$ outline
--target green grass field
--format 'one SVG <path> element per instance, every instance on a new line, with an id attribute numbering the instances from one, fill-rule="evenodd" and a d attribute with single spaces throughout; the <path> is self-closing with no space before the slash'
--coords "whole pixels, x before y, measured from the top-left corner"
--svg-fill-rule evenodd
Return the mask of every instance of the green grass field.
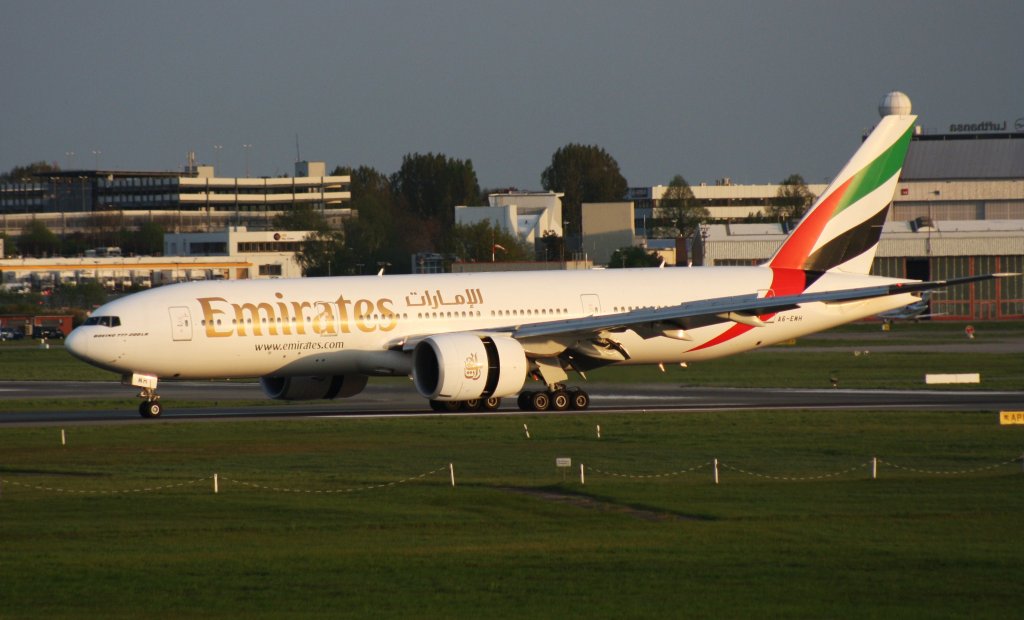
<path id="1" fill-rule="evenodd" d="M 57 428 L 1 428 L 0 617 L 567 617 L 1014 617 L 1024 602 L 1017 580 L 1024 540 L 1018 533 L 1024 504 L 1024 474 L 1015 459 L 1024 447 L 1024 428 L 999 427 L 995 413 L 882 412 L 749 412 L 681 415 L 659 414 L 340 420 L 76 426 L 62 448 Z M 879 480 L 870 480 L 870 457 L 883 458 Z M 563 478 L 554 458 L 571 456 L 574 465 Z M 721 461 L 721 484 L 715 486 L 708 462 Z M 578 482 L 578 463 L 587 466 L 586 485 Z M 455 466 L 457 487 L 449 484 L 447 463 Z M 213 495 L 211 475 L 217 472 L 221 491 Z"/>

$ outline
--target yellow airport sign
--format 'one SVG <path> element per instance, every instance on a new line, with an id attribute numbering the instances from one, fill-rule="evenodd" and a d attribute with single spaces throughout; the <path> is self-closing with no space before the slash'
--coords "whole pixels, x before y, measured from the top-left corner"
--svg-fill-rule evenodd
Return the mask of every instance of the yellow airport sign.
<path id="1" fill-rule="evenodd" d="M 1024 411 L 1000 411 L 1000 425 L 1024 425 Z"/>

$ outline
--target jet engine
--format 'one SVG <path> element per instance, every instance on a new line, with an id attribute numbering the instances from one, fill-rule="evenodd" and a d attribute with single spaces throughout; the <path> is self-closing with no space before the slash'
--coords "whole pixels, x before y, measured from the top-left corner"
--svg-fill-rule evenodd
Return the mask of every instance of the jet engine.
<path id="1" fill-rule="evenodd" d="M 419 394 L 429 399 L 441 401 L 461 401 L 482 398 L 511 396 L 519 393 L 525 381 L 528 370 L 528 362 L 523 347 L 515 340 L 508 337 L 461 333 L 433 335 L 418 343 L 413 352 L 413 380 Z"/>
<path id="2" fill-rule="evenodd" d="M 265 376 L 260 379 L 260 385 L 267 396 L 273 399 L 286 400 L 303 400 L 332 399 L 340 397 L 350 397 L 356 395 L 364 389 L 368 379 L 367 375 L 353 374 L 332 376 Z"/>

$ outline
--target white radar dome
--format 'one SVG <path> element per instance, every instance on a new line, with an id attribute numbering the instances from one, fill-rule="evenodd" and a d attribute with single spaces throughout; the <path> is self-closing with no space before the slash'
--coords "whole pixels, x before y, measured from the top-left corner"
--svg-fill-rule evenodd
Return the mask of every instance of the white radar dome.
<path id="1" fill-rule="evenodd" d="M 890 115 L 910 115 L 912 108 L 910 98 L 902 92 L 898 91 L 892 91 L 884 96 L 879 105 L 879 114 L 884 117 Z"/>

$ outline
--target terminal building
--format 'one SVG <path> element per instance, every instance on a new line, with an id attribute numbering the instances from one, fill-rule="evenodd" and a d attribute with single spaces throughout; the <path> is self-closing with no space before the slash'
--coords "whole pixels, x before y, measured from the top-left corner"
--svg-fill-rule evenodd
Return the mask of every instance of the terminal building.
<path id="1" fill-rule="evenodd" d="M 233 178 L 216 176 L 214 166 L 196 165 L 191 154 L 184 172 L 153 172 L 98 170 L 73 170 L 48 172 L 45 180 L 29 183 L 11 183 L 0 185 L 0 231 L 16 237 L 30 220 L 41 220 L 52 231 L 60 235 L 94 228 L 98 220 L 116 218 L 121 225 L 131 229 L 146 221 L 158 221 L 169 231 L 216 231 L 228 225 L 244 225 L 250 228 L 267 228 L 274 216 L 298 207 L 310 207 L 322 212 L 331 224 L 340 227 L 342 221 L 353 214 L 345 205 L 350 201 L 350 177 L 346 175 L 327 175 L 324 162 L 296 162 L 294 177 Z"/>
<path id="2" fill-rule="evenodd" d="M 563 236 L 562 201 L 565 193 L 551 192 L 530 192 L 512 190 L 488 194 L 488 206 L 455 206 L 455 223 L 461 225 L 473 225 L 483 221 L 490 222 L 495 229 L 504 231 L 516 237 L 521 241 L 533 246 L 545 235 Z"/>
<path id="3" fill-rule="evenodd" d="M 302 277 L 302 271 L 296 257 L 310 231 L 250 231 L 243 227 L 232 227 L 216 232 L 166 234 L 164 244 L 164 256 L 121 256 L 113 247 L 81 257 L 65 258 L 20 258 L 0 260 L 0 287 L 14 291 L 35 290 L 45 292 L 59 286 L 96 282 L 111 291 L 122 291 L 187 281 Z"/>

